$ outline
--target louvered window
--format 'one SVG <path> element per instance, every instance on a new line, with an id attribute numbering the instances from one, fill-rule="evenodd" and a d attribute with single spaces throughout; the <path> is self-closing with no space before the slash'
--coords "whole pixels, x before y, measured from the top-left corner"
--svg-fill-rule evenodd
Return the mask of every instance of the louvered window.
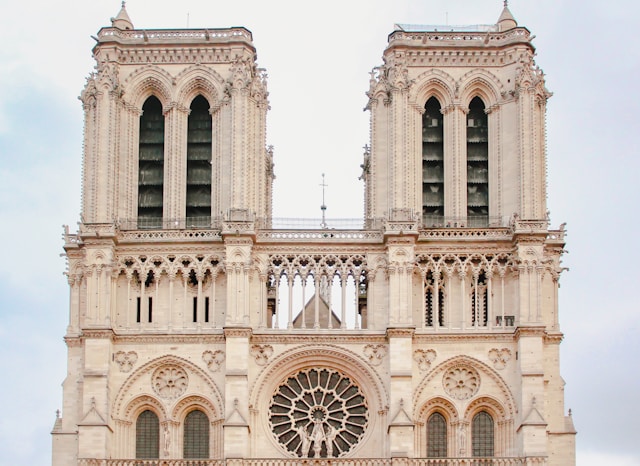
<path id="1" fill-rule="evenodd" d="M 444 182 L 443 117 L 440 104 L 435 97 L 430 97 L 425 106 L 425 111 L 422 118 L 422 204 L 423 222 L 425 226 L 441 226 L 443 222 L 444 210 Z"/>
<path id="2" fill-rule="evenodd" d="M 153 412 L 149 410 L 145 410 L 139 415 L 136 422 L 136 459 L 155 459 L 159 458 L 159 421 L 157 415 Z"/>
<path id="3" fill-rule="evenodd" d="M 209 420 L 206 414 L 199 410 L 193 410 L 186 416 L 184 424 L 184 459 L 202 459 L 209 458 Z"/>
<path id="4" fill-rule="evenodd" d="M 203 96 L 198 96 L 193 100 L 188 120 L 187 153 L 187 167 L 186 208 L 187 226 L 205 226 L 210 224 L 211 206 L 212 160 L 212 122 L 209 110 L 209 104 Z"/>
<path id="5" fill-rule="evenodd" d="M 468 227 L 484 227 L 488 225 L 489 210 L 488 167 L 488 121 L 483 101 L 479 97 L 475 97 L 470 103 L 467 118 L 467 219 Z"/>
<path id="6" fill-rule="evenodd" d="M 138 227 L 143 228 L 161 228 L 163 213 L 164 150 L 164 118 L 160 101 L 152 95 L 145 102 L 142 108 L 143 113 L 140 118 L 139 149 L 138 184 Z"/>

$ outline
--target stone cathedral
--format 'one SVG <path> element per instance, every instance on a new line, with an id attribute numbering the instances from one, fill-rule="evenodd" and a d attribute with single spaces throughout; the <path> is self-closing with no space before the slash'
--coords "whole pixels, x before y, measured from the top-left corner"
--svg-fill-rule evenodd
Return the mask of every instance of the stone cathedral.
<path id="1" fill-rule="evenodd" d="M 136 30 L 124 7 L 97 35 L 93 54 L 97 64 L 80 96 L 84 111 L 84 131 L 81 220 L 77 232 L 64 232 L 69 287 L 68 370 L 63 386 L 63 404 L 53 429 L 53 466 L 114 466 L 270 466 L 325 465 L 358 466 L 575 465 L 575 431 L 570 413 L 566 413 L 559 361 L 558 287 L 565 230 L 550 227 L 546 201 L 546 106 L 549 96 L 543 72 L 535 65 L 531 32 L 517 23 L 506 4 L 496 24 L 465 27 L 395 25 L 379 66 L 373 68 L 366 92 L 371 135 L 361 162 L 365 215 L 360 224 L 333 228 L 330 221 L 304 226 L 283 226 L 271 215 L 275 152 L 266 143 L 266 117 L 269 106 L 265 71 L 258 66 L 251 32 L 245 28 Z"/>

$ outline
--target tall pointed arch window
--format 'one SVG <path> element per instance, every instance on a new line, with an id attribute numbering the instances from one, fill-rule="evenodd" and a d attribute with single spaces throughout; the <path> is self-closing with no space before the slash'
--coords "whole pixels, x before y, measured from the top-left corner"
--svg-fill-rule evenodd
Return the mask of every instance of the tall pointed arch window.
<path id="1" fill-rule="evenodd" d="M 136 459 L 155 459 L 159 458 L 159 421 L 157 416 L 152 410 L 144 410 L 138 417 L 136 421 Z"/>
<path id="2" fill-rule="evenodd" d="M 183 447 L 183 457 L 186 459 L 204 459 L 209 458 L 210 453 L 209 444 L 209 420 L 206 414 L 199 410 L 193 410 L 186 416 L 184 424 Z"/>
<path id="3" fill-rule="evenodd" d="M 164 152 L 164 135 L 165 125 L 161 102 L 155 96 L 151 96 L 145 102 L 142 108 L 142 114 L 140 118 L 139 143 L 138 188 L 138 227 L 143 228 L 161 228 L 163 213 Z"/>
<path id="4" fill-rule="evenodd" d="M 429 416 L 427 423 L 427 457 L 432 458 L 442 458 L 447 457 L 447 431 L 446 420 L 441 413 L 435 412 Z"/>
<path id="5" fill-rule="evenodd" d="M 428 271 L 425 276 L 425 281 L 424 285 L 425 289 L 425 325 L 430 327 L 433 326 L 444 326 L 445 285 L 444 278 L 444 274 L 441 272 Z"/>
<path id="6" fill-rule="evenodd" d="M 474 457 L 490 457 L 494 456 L 494 421 L 490 414 L 484 411 L 481 411 L 474 416 L 472 422 L 472 453 Z"/>
<path id="7" fill-rule="evenodd" d="M 212 120 L 209 111 L 209 103 L 203 96 L 199 95 L 192 102 L 188 119 L 187 149 L 186 208 L 187 226 L 206 226 L 210 224 L 211 210 L 212 157 Z"/>
<path id="8" fill-rule="evenodd" d="M 484 227 L 488 225 L 489 218 L 488 159 L 488 121 L 484 103 L 479 97 L 475 97 L 470 103 L 467 118 L 467 222 L 469 227 Z"/>
<path id="9" fill-rule="evenodd" d="M 431 97 L 425 104 L 425 111 L 422 117 L 422 206 L 423 224 L 428 227 L 435 226 L 441 226 L 444 220 L 444 146 L 443 117 L 440 103 L 435 97 Z"/>

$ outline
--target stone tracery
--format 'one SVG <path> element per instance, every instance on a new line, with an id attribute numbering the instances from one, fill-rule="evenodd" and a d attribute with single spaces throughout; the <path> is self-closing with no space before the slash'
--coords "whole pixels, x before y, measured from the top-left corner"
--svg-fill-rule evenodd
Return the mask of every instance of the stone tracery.
<path id="1" fill-rule="evenodd" d="M 348 377 L 337 370 L 326 368 L 301 370 L 283 381 L 272 398 L 269 409 L 269 419 L 272 431 L 280 444 L 294 455 L 301 457 L 339 457 L 347 453 L 357 444 L 364 434 L 368 420 L 368 409 L 366 399 L 358 386 Z"/>

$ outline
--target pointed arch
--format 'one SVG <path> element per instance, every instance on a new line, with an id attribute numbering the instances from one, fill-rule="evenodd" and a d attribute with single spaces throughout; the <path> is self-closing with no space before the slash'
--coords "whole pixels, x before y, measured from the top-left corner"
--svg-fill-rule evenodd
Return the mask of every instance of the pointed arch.
<path id="1" fill-rule="evenodd" d="M 130 97 L 126 100 L 136 108 L 141 109 L 143 104 L 149 96 L 153 95 L 157 97 L 161 103 L 163 109 L 167 109 L 171 105 L 172 99 L 173 78 L 167 71 L 155 65 L 151 64 L 139 68 L 132 73 L 125 81 L 126 94 Z"/>
<path id="2" fill-rule="evenodd" d="M 460 78 L 457 83 L 460 90 L 460 100 L 467 107 L 474 97 L 480 97 L 487 108 L 497 105 L 500 101 L 502 93 L 505 93 L 504 85 L 498 77 L 490 71 L 482 69 L 476 69 L 467 73 Z"/>
<path id="3" fill-rule="evenodd" d="M 493 404 L 497 412 L 503 413 L 504 419 L 513 419 L 516 411 L 516 406 L 515 399 L 507 384 L 496 371 L 483 362 L 475 358 L 465 355 L 461 356 L 455 356 L 444 361 L 432 369 L 418 385 L 415 392 L 414 402 L 414 406 L 423 406 L 426 402 L 427 396 L 434 396 L 432 389 L 433 381 L 436 377 L 442 377 L 446 371 L 457 366 L 465 365 L 473 368 L 479 372 L 481 377 L 481 386 L 487 386 L 487 379 L 494 385 L 500 395 L 500 399 L 493 397 L 485 396 L 481 393 L 476 399 L 494 400 L 498 404 Z M 441 392 L 440 396 L 444 399 L 448 399 L 444 393 L 444 389 L 440 388 Z M 475 402 L 471 402 L 469 406 L 472 406 Z M 501 407 L 499 411 L 497 409 L 498 405 Z M 420 413 L 414 412 L 415 416 Z M 492 393 L 496 393 L 495 389 Z"/>
<path id="4" fill-rule="evenodd" d="M 435 69 L 431 69 L 417 76 L 411 89 L 409 97 L 409 101 L 414 103 L 417 108 L 423 108 L 430 97 L 435 97 L 438 101 L 444 109 L 454 103 L 456 91 L 456 83 L 453 77 L 444 71 Z"/>
<path id="5" fill-rule="evenodd" d="M 219 107 L 224 87 L 225 82 L 221 75 L 214 70 L 200 64 L 196 64 L 187 68 L 177 75 L 175 79 L 176 85 L 176 100 L 184 104 L 185 107 L 189 107 L 194 99 L 200 94 L 209 102 L 211 110 Z"/>
<path id="6" fill-rule="evenodd" d="M 177 356 L 169 355 L 165 355 L 152 360 L 143 365 L 130 375 L 120 388 L 114 400 L 112 412 L 115 419 L 125 420 L 131 420 L 128 416 L 131 393 L 139 393 L 141 392 L 151 400 L 156 399 L 151 394 L 151 383 L 142 384 L 142 379 L 145 375 L 149 375 L 156 369 L 165 365 L 174 365 L 182 368 L 206 385 L 210 398 L 209 405 L 215 406 L 215 413 L 222 413 L 223 399 L 220 391 L 215 383 L 209 376 L 206 371 L 188 360 Z M 195 381 L 192 381 L 189 386 L 194 385 Z M 190 395 L 189 388 L 186 395 Z"/>

